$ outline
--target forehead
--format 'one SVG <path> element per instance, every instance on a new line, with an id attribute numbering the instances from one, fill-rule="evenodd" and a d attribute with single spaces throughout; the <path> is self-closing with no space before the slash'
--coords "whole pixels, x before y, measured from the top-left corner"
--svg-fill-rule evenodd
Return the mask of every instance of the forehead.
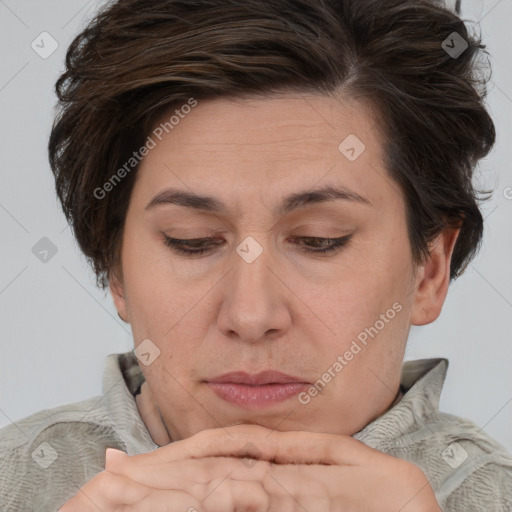
<path id="1" fill-rule="evenodd" d="M 241 150 L 252 150 L 258 154 L 257 146 L 264 146 L 264 151 L 273 153 L 292 148 L 301 156 L 314 155 L 337 146 L 345 136 L 351 133 L 365 139 L 370 146 L 377 135 L 374 131 L 378 119 L 371 110 L 370 104 L 357 101 L 353 99 L 339 99 L 329 96 L 317 94 L 290 94 L 280 93 L 264 97 L 239 99 L 223 98 L 212 100 L 199 100 L 190 113 L 182 116 L 177 125 L 164 131 L 163 136 L 175 152 L 186 151 L 191 148 L 205 153 L 212 149 L 216 152 L 235 153 L 238 145 L 246 146 Z M 156 123 L 156 127 L 164 125 L 178 108 L 174 107 L 171 111 L 165 112 Z M 300 138 L 300 147 L 296 144 Z"/>
<path id="2" fill-rule="evenodd" d="M 168 186 L 179 186 L 201 195 L 214 191 L 228 203 L 232 202 L 232 192 L 265 192 L 267 187 L 282 193 L 311 188 L 323 180 L 345 186 L 364 195 L 384 194 L 383 182 L 390 181 L 382 166 L 383 159 L 377 120 L 368 105 L 352 100 L 342 100 L 320 95 L 295 94 L 236 100 L 226 98 L 204 101 L 199 100 L 189 114 L 174 118 L 173 126 L 167 122 L 176 111 L 176 107 L 162 115 L 149 135 L 156 142 L 155 146 L 143 160 L 138 172 L 139 191 L 149 201 L 154 194 Z"/>

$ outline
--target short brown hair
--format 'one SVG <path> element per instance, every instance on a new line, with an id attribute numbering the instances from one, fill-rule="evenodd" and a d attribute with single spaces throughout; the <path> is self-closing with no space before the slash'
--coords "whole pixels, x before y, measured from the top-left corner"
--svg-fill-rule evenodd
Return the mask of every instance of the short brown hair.
<path id="1" fill-rule="evenodd" d="M 428 252 L 429 242 L 447 226 L 462 227 L 452 258 L 451 279 L 461 274 L 477 250 L 482 238 L 483 222 L 471 176 L 478 161 L 489 152 L 495 141 L 495 127 L 484 105 L 487 81 L 476 58 L 487 53 L 478 36 L 471 35 L 460 17 L 434 0 L 120 0 L 107 4 L 69 46 L 66 58 L 66 69 L 55 85 L 60 107 L 49 140 L 49 160 L 55 177 L 57 194 L 80 247 L 95 270 L 98 285 L 105 290 L 112 272 L 118 267 L 124 222 L 137 168 L 100 201 L 94 194 L 144 142 L 155 119 L 165 110 L 195 100 L 270 94 L 283 90 L 329 94 L 342 90 L 347 96 L 364 97 L 375 107 L 385 138 L 386 169 L 404 192 L 413 259 L 420 263 Z M 465 49 L 458 57 L 445 50 L 444 40 L 454 47 L 454 33 Z"/>

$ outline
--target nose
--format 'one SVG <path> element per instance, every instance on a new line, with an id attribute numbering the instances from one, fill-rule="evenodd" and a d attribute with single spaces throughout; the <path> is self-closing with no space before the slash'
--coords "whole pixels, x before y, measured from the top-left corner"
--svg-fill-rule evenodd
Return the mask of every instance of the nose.
<path id="1" fill-rule="evenodd" d="M 222 303 L 220 309 L 218 319 L 218 327 L 225 336 L 242 341 L 253 343 L 262 340 L 273 339 L 283 335 L 289 327 L 291 322 L 290 303 L 292 292 L 285 284 L 286 276 L 280 276 L 280 271 L 269 250 L 263 248 L 263 244 L 259 243 L 250 236 L 246 241 L 241 244 L 233 255 L 233 267 L 226 278 L 228 283 L 223 289 Z"/>

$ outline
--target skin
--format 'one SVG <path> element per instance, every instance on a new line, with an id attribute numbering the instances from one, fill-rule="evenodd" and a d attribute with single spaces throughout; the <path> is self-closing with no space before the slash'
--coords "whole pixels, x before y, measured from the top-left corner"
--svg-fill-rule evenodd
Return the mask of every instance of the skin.
<path id="1" fill-rule="evenodd" d="M 106 450 L 106 468 L 83 487 L 77 495 L 62 508 L 59 512 L 115 512 L 119 511 L 156 512 L 185 510 L 189 512 L 280 512 L 284 510 L 296 512 L 319 510 L 323 512 L 379 512 L 383 510 L 394 510 L 402 512 L 441 512 L 429 483 L 420 469 L 406 461 L 394 458 L 371 448 L 349 436 L 303 432 L 280 432 L 253 425 L 238 425 L 219 429 L 206 430 L 187 439 L 175 442 L 145 454 L 129 456 L 118 450 Z M 249 438 L 258 447 L 259 455 L 248 454 L 246 447 Z"/>
<path id="2" fill-rule="evenodd" d="M 258 510 L 277 510 L 288 498 L 268 481 L 268 470 L 280 471 L 278 480 L 293 485 L 308 499 L 319 495 L 326 499 L 325 510 L 340 510 L 350 504 L 356 510 L 382 510 L 383 502 L 391 507 L 407 502 L 405 494 L 418 497 L 402 511 L 440 510 L 423 473 L 410 463 L 379 453 L 350 437 L 391 407 L 399 388 L 401 367 L 410 326 L 428 324 L 438 318 L 449 287 L 450 259 L 459 230 L 446 230 L 438 236 L 425 263 L 414 264 L 408 238 L 403 194 L 384 168 L 382 139 L 376 117 L 369 106 L 355 100 L 317 95 L 280 94 L 257 99 L 201 101 L 141 162 L 127 213 L 122 246 L 122 267 L 111 280 L 111 291 L 118 313 L 131 324 L 136 348 L 144 339 L 150 339 L 161 353 L 149 366 L 141 365 L 146 381 L 143 418 L 156 443 L 164 446 L 149 454 L 108 460 L 103 482 L 89 483 L 88 491 L 109 511 L 129 498 L 104 495 L 114 480 L 133 490 L 133 505 L 158 501 L 154 488 L 173 492 L 173 503 L 193 503 L 213 512 L 200 498 L 225 479 L 231 501 L 219 510 L 245 510 L 244 500 L 260 503 Z M 271 367 L 314 384 L 348 350 L 357 335 L 374 324 L 397 302 L 402 309 L 306 406 L 293 398 L 265 410 L 249 411 L 221 400 L 203 381 L 239 369 L 252 374 Z M 366 198 L 369 204 L 344 199 L 309 205 L 283 216 L 274 216 L 273 209 L 288 195 L 328 184 L 341 185 Z M 155 195 L 171 187 L 218 198 L 228 206 L 227 214 L 206 213 L 173 204 L 145 209 Z M 247 474 L 234 452 L 224 449 L 217 436 L 231 438 L 227 429 L 241 429 L 245 440 L 260 441 L 262 471 Z M 180 239 L 217 237 L 224 242 L 202 256 L 182 257 L 164 244 L 163 234 Z M 328 255 L 308 254 L 292 237 L 337 237 L 353 235 L 346 246 Z M 367 148 L 353 163 L 337 149 L 349 134 L 355 134 Z M 260 244 L 264 252 L 249 265 L 235 250 L 250 235 Z M 318 436 L 329 436 L 329 447 L 341 455 L 323 466 L 325 455 L 312 441 Z M 178 481 L 155 482 L 156 475 L 168 468 L 171 473 L 179 460 Z M 191 464 L 202 464 L 205 488 L 193 487 L 198 483 Z M 270 458 L 281 447 L 293 456 L 277 463 Z M 189 454 L 176 460 L 177 446 L 188 446 Z M 201 443 L 206 437 L 209 448 L 216 439 L 219 444 L 210 454 Z M 367 496 L 367 481 L 375 481 L 375 495 Z M 339 479 L 352 483 L 340 494 Z M 161 452 L 157 467 L 150 457 Z M 305 436 L 299 444 L 294 435 Z M 355 484 L 364 477 L 365 486 Z"/>

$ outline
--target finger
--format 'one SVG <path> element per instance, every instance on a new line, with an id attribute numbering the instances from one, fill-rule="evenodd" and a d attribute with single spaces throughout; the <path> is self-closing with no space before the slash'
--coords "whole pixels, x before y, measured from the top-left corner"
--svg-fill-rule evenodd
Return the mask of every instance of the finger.
<path id="1" fill-rule="evenodd" d="M 212 480 L 230 478 L 243 481 L 261 481 L 271 464 L 265 461 L 247 461 L 236 458 L 215 457 L 200 459 L 189 459 L 169 462 L 164 464 L 159 463 L 154 465 L 123 464 L 122 460 L 130 460 L 130 456 L 124 455 L 118 459 L 118 468 L 113 467 L 109 460 L 107 464 L 107 471 L 111 472 L 122 471 L 124 476 L 142 485 L 159 489 L 183 489 L 191 493 L 196 484 L 209 484 Z"/>
<path id="2" fill-rule="evenodd" d="M 262 484 L 265 491 L 271 498 L 271 506 L 268 512 L 277 512 L 283 510 L 296 510 L 300 511 L 319 510 L 352 510 L 348 501 L 340 501 L 339 495 L 345 484 L 343 480 L 343 473 L 353 471 L 349 466 L 305 465 L 278 465 L 273 466 L 265 475 Z M 331 481 L 334 473 L 336 484 L 335 489 L 330 489 L 327 482 Z M 340 467 L 344 471 L 340 473 L 336 472 Z"/>
<path id="3" fill-rule="evenodd" d="M 262 483 L 265 490 L 272 499 L 272 504 L 277 499 L 284 510 L 295 502 L 297 510 L 360 510 L 363 504 L 366 512 L 388 510 L 402 510 L 403 512 L 415 510 L 437 510 L 434 493 L 423 473 L 405 461 L 388 457 L 386 463 L 368 466 L 284 465 L 274 465 L 265 473 Z M 368 489 L 372 490 L 369 494 Z"/>
<path id="4" fill-rule="evenodd" d="M 60 508 L 58 512 L 97 512 L 100 510 L 103 512 L 112 512 L 118 510 L 118 505 L 128 505 L 137 503 L 147 495 L 148 489 L 122 475 L 115 475 L 106 471 L 102 471 L 80 489 L 75 496 Z"/>
<path id="5" fill-rule="evenodd" d="M 141 473 L 141 488 L 145 491 L 142 501 L 139 494 L 132 493 L 124 497 L 122 504 L 136 505 L 136 512 L 153 512 L 163 506 L 172 503 L 173 509 L 195 512 L 239 512 L 259 510 L 268 510 L 269 497 L 263 488 L 261 481 L 269 467 L 269 463 L 258 462 L 254 465 L 247 465 L 240 459 L 211 458 L 197 460 L 193 459 L 160 465 L 157 471 L 151 473 L 146 466 Z M 115 503 L 123 497 L 124 488 L 118 484 L 108 496 Z M 105 479 L 105 486 L 109 486 L 109 481 Z M 127 477 L 122 477 L 131 482 Z"/>
<path id="6" fill-rule="evenodd" d="M 187 439 L 177 441 L 146 454 L 132 455 L 124 465 L 137 464 L 142 466 L 167 463 L 188 458 L 213 457 L 217 456 L 228 457 L 248 457 L 285 464 L 342 464 L 355 465 L 371 462 L 380 452 L 349 436 L 330 434 L 295 431 L 283 432 L 275 431 L 256 425 L 238 425 L 222 428 L 204 430 Z"/>
<path id="7" fill-rule="evenodd" d="M 213 480 L 208 487 L 204 498 L 201 500 L 202 512 L 241 512 L 268 511 L 270 508 L 270 497 L 265 491 L 261 482 L 255 481 L 238 481 L 227 478 L 221 479 L 217 479 Z"/>
<path id="8" fill-rule="evenodd" d="M 151 489 L 149 493 L 140 501 L 132 505 L 121 509 L 125 512 L 150 512 L 165 511 L 196 512 L 207 512 L 200 500 L 186 492 L 181 490 L 159 490 Z"/>
<path id="9" fill-rule="evenodd" d="M 210 504 L 212 497 L 215 503 L 218 499 L 226 506 L 229 511 L 261 510 L 267 512 L 282 512 L 286 510 L 302 511 L 315 510 L 345 510 L 345 508 L 332 508 L 333 503 L 341 504 L 339 500 L 332 499 L 333 493 L 328 493 L 322 481 L 325 475 L 323 472 L 315 473 L 312 468 L 331 471 L 331 475 L 336 466 L 313 465 L 302 466 L 288 465 L 276 465 L 271 467 L 286 470 L 284 474 L 275 476 L 271 471 L 265 471 L 262 480 L 251 482 L 234 480 L 232 474 L 215 489 L 215 493 L 213 493 L 201 501 L 206 505 Z M 223 493 L 231 494 L 233 502 L 227 500 Z M 297 468 L 305 469 L 303 475 Z M 220 508 L 217 512 L 223 511 L 227 509 Z M 340 482 L 337 480 L 338 487 Z M 215 480 L 212 484 L 216 484 Z"/>

